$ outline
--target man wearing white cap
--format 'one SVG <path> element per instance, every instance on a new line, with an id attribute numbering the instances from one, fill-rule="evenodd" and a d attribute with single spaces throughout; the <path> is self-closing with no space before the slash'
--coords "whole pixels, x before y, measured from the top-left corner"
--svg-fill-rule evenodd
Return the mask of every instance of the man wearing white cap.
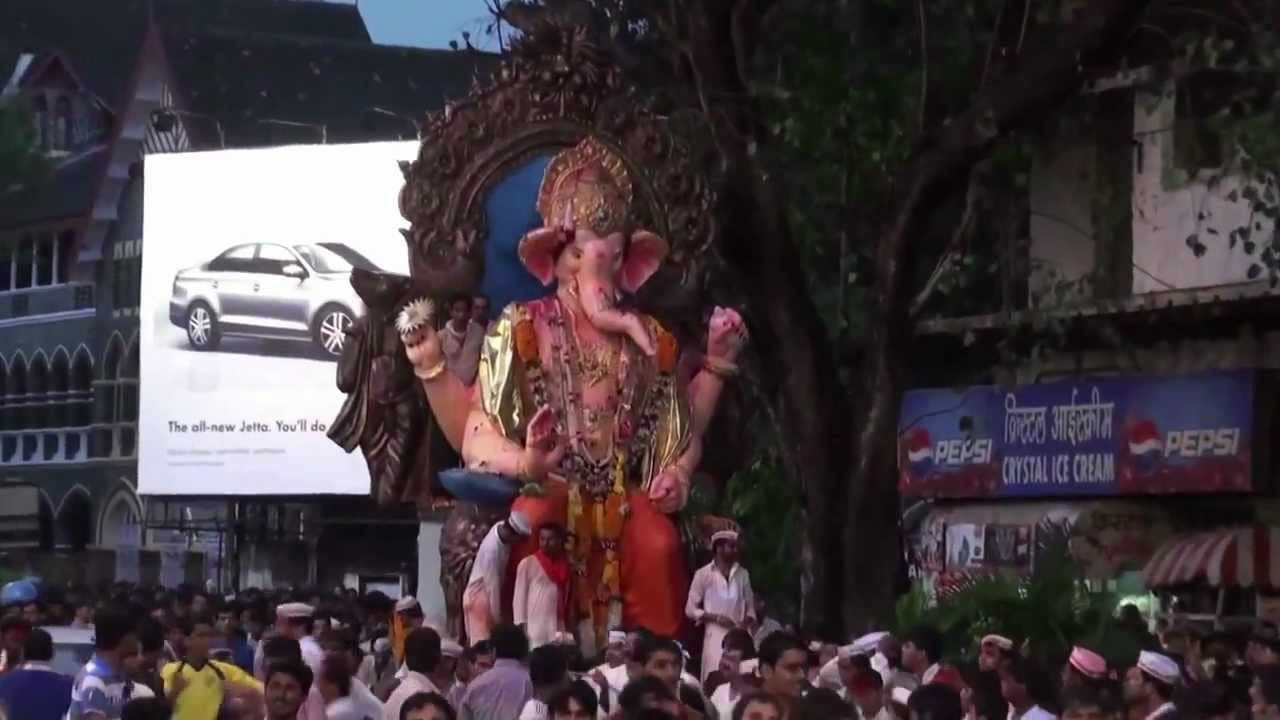
<path id="1" fill-rule="evenodd" d="M 979 647 L 978 665 L 981 672 L 997 672 L 1000 668 L 1003 661 L 1008 658 L 1014 647 L 1013 641 L 1009 638 L 996 634 L 988 634 L 981 639 Z"/>
<path id="2" fill-rule="evenodd" d="M 275 627 L 278 635 L 297 640 L 301 650 L 303 660 L 316 676 L 321 672 L 324 659 L 324 651 L 312 635 L 314 607 L 300 602 L 280 604 L 276 610 L 276 620 Z M 255 677 L 265 677 L 265 661 L 262 644 L 260 644 L 255 659 Z"/>
<path id="3" fill-rule="evenodd" d="M 494 525 L 485 536 L 477 550 L 468 583 L 463 595 L 464 622 L 468 642 L 473 645 L 489 638 L 491 628 L 502 620 L 501 611 L 502 606 L 501 597 L 503 582 L 511 545 L 521 537 L 529 536 L 531 529 L 528 519 L 517 511 L 511 513 L 510 517 Z"/>
<path id="4" fill-rule="evenodd" d="M 723 638 L 731 629 L 741 626 L 752 632 L 756 622 L 753 594 L 748 571 L 738 564 L 738 533 L 731 530 L 723 530 L 712 534 L 713 561 L 697 570 L 692 580 L 686 606 L 686 615 L 695 622 L 705 626 L 700 679 L 704 679 L 719 666 Z"/>
<path id="5" fill-rule="evenodd" d="M 1177 711 L 1172 701 L 1174 687 L 1179 684 L 1181 673 L 1178 663 L 1165 655 L 1143 650 L 1139 655 L 1137 665 L 1129 670 L 1126 675 L 1124 687 L 1124 699 L 1131 710 L 1130 717 L 1140 717 L 1146 720 L 1177 720 Z"/>

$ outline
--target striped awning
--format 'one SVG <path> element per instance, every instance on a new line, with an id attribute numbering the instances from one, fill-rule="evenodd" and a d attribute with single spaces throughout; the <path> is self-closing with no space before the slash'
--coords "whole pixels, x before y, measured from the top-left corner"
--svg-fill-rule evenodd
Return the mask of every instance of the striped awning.
<path id="1" fill-rule="evenodd" d="M 1143 570 L 1144 581 L 1148 588 L 1168 587 L 1201 581 L 1213 587 L 1280 587 L 1280 527 L 1256 526 L 1224 529 L 1173 538 L 1155 552 Z"/>

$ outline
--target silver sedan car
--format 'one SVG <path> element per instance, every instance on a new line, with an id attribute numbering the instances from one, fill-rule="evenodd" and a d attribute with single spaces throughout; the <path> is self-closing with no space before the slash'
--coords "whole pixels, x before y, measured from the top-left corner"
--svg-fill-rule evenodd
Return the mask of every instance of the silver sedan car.
<path id="1" fill-rule="evenodd" d="M 352 269 L 380 270 L 369 260 L 344 244 L 328 242 L 311 244 L 250 243 L 231 247 L 209 262 L 179 271 L 175 276 L 169 308 L 170 322 L 185 330 L 189 344 L 194 350 L 214 350 L 225 336 L 310 341 L 331 358 L 341 354 L 347 330 L 355 318 L 363 314 L 365 308 L 349 282 Z"/>

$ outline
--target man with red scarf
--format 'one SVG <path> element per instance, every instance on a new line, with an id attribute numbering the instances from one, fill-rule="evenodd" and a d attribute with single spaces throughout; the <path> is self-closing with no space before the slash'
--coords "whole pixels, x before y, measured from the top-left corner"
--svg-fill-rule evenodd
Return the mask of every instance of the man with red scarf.
<path id="1" fill-rule="evenodd" d="M 555 642 L 557 635 L 565 630 L 565 619 L 568 602 L 570 570 L 564 550 L 564 530 L 560 525 L 551 523 L 541 526 L 538 533 L 539 549 L 532 555 L 521 561 L 517 568 L 513 600 L 513 615 L 515 623 L 525 629 L 531 647 L 537 647 Z"/>

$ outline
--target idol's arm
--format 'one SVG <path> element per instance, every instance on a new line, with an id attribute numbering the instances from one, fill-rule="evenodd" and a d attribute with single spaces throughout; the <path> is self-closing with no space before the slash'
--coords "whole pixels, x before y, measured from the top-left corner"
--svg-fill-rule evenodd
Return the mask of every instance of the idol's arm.
<path id="1" fill-rule="evenodd" d="M 446 439 L 455 450 L 461 452 L 464 444 L 464 429 L 468 419 L 471 406 L 471 388 L 463 384 L 459 378 L 451 372 L 445 371 L 430 379 L 420 379 L 420 383 L 425 393 L 432 412 Z"/>
<path id="2" fill-rule="evenodd" d="M 471 470 L 493 473 L 515 478 L 520 474 L 524 449 L 521 445 L 502 434 L 489 417 L 479 406 L 478 397 L 471 403 L 471 411 L 466 418 L 461 450 L 464 463 Z"/>

